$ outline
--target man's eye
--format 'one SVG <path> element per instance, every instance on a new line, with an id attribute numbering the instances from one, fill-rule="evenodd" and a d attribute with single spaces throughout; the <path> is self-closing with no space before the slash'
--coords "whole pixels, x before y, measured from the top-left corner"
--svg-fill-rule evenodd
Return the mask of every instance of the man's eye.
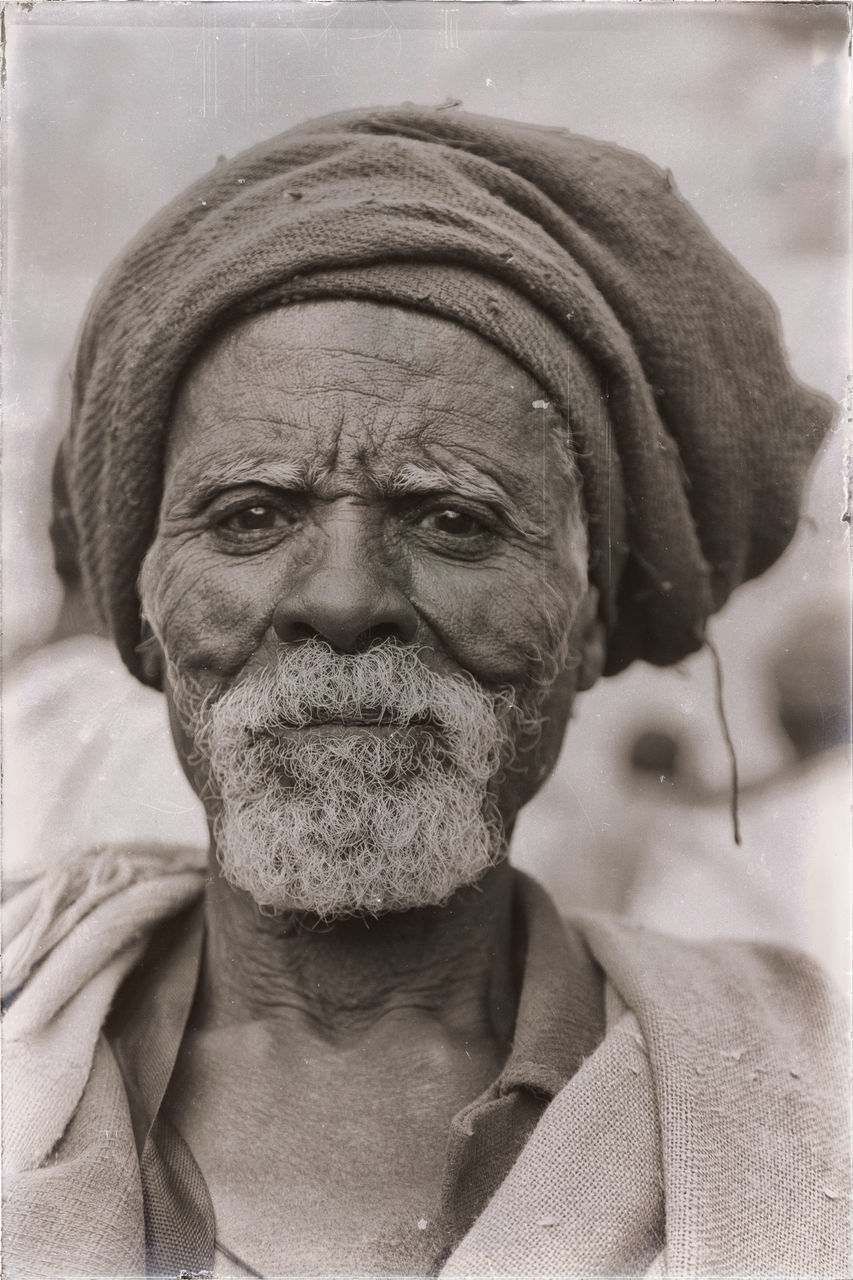
<path id="1" fill-rule="evenodd" d="M 439 533 L 461 538 L 471 538 L 479 536 L 487 532 L 487 527 L 481 520 L 467 512 L 451 508 L 447 508 L 431 512 L 422 518 L 422 526 Z"/>
<path id="2" fill-rule="evenodd" d="M 219 527 L 227 533 L 240 534 L 272 531 L 279 528 L 284 528 L 292 523 L 292 518 L 275 505 L 259 502 L 232 512 L 224 516 L 217 522 Z"/>

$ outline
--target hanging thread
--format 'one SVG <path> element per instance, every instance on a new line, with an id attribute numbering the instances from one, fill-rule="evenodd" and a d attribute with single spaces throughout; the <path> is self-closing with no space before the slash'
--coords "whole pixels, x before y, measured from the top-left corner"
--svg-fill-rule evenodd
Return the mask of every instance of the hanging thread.
<path id="1" fill-rule="evenodd" d="M 717 711 L 730 761 L 731 794 L 730 807 L 735 845 L 742 845 L 739 818 L 739 780 L 737 756 L 727 719 L 724 702 L 724 684 L 721 658 L 715 644 L 706 636 L 705 643 L 712 656 L 715 671 L 716 703 Z"/>
<path id="2" fill-rule="evenodd" d="M 214 1242 L 215 1249 L 231 1262 L 242 1268 L 246 1274 L 259 1280 L 263 1280 L 262 1274 L 255 1270 L 238 1255 L 227 1247 L 217 1238 Z"/>

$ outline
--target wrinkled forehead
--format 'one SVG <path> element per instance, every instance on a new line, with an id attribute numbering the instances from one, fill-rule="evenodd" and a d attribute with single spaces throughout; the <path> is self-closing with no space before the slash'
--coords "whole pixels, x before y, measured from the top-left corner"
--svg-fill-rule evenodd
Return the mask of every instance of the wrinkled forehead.
<path id="1" fill-rule="evenodd" d="M 371 302 L 323 301 L 272 309 L 241 320 L 214 337 L 190 364 L 180 384 L 170 423 L 166 474 L 167 490 L 177 477 L 258 463 L 301 469 L 317 476 L 333 471 L 339 476 L 380 478 L 385 482 L 402 468 L 451 463 L 461 472 L 474 470 L 512 488 L 541 484 L 544 467 L 570 481 L 573 473 L 565 420 L 530 374 L 480 335 L 434 315 Z"/>

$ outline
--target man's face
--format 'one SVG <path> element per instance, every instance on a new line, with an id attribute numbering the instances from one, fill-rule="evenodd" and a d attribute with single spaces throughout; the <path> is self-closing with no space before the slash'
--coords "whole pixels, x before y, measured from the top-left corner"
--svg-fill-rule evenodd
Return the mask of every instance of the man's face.
<path id="1" fill-rule="evenodd" d="M 330 915 L 396 909 L 441 901 L 495 860 L 518 811 L 554 765 L 575 689 L 595 677 L 597 628 L 586 576 L 586 536 L 557 418 L 530 377 L 477 335 L 432 316 L 373 304 L 324 302 L 267 312 L 235 325 L 202 355 L 183 380 L 172 419 L 159 527 L 142 575 L 143 603 L 167 657 L 166 686 L 179 753 L 211 816 L 225 874 L 266 904 Z"/>

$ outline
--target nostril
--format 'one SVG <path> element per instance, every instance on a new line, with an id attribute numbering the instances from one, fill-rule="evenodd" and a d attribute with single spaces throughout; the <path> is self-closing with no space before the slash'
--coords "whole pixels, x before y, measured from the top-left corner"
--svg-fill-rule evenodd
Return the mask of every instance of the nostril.
<path id="1" fill-rule="evenodd" d="M 279 639 L 286 642 L 293 643 L 316 638 L 324 638 L 321 630 L 283 610 L 276 610 L 273 617 L 273 627 Z"/>
<path id="2" fill-rule="evenodd" d="M 399 628 L 390 623 L 367 628 L 354 635 L 350 635 L 339 628 L 313 628 L 303 623 L 297 623 L 288 627 L 286 634 L 278 630 L 279 638 L 292 643 L 297 643 L 307 640 L 321 640 L 333 649 L 343 653 L 364 653 L 372 647 L 390 639 L 401 642 L 404 640 Z"/>
<path id="3" fill-rule="evenodd" d="M 356 640 L 359 649 L 365 649 L 389 639 L 401 640 L 400 629 L 394 624 L 390 622 L 373 626 L 364 631 Z"/>
<path id="4" fill-rule="evenodd" d="M 358 629 L 349 628 L 339 622 L 335 625 L 316 625 L 278 612 L 273 621 L 274 629 L 279 639 L 287 643 L 297 643 L 309 640 L 321 640 L 342 652 L 363 652 L 374 645 L 389 639 L 404 640 L 400 627 L 391 621 Z"/>

